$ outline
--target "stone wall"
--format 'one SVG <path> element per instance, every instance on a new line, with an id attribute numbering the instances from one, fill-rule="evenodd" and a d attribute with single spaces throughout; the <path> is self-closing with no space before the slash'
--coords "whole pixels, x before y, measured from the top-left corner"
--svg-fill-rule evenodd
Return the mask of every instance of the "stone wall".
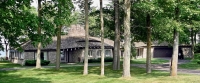
<path id="1" fill-rule="evenodd" d="M 192 53 L 191 48 L 182 48 L 183 53 L 184 57 L 184 58 L 189 57 L 191 58 L 192 57 L 191 54 Z"/>
<path id="2" fill-rule="evenodd" d="M 51 63 L 56 63 L 56 51 L 49 51 L 48 54 L 48 59 L 50 62 Z"/>
<path id="3" fill-rule="evenodd" d="M 27 60 L 34 60 L 34 55 L 35 57 L 34 52 L 24 52 L 24 59 Z"/>
<path id="4" fill-rule="evenodd" d="M 81 60 L 80 62 L 83 62 L 84 56 L 84 49 L 77 49 L 79 50 L 75 50 L 71 53 L 73 54 L 69 56 L 73 57 L 71 59 L 73 60 L 71 61 L 77 63 L 78 62 L 78 58 L 82 59 Z"/>

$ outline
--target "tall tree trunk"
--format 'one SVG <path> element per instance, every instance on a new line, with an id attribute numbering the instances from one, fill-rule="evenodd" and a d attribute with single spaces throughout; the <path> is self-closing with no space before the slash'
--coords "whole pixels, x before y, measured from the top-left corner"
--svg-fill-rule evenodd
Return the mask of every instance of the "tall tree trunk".
<path id="1" fill-rule="evenodd" d="M 124 36 L 125 40 L 124 49 L 124 53 L 123 68 L 123 77 L 131 77 L 130 70 L 130 60 L 131 46 L 131 41 L 130 26 L 130 9 L 131 5 L 130 4 L 130 0 L 124 0 L 124 14 L 125 12 L 124 17 Z"/>
<path id="2" fill-rule="evenodd" d="M 61 41 L 61 30 L 62 26 L 60 26 L 58 27 L 57 36 L 57 43 L 56 56 L 56 69 L 59 70 L 60 68 L 60 55 Z"/>
<path id="3" fill-rule="evenodd" d="M 113 70 L 119 70 L 120 68 L 120 36 L 119 21 L 119 0 L 114 0 L 114 4 L 115 16 L 115 34 L 114 49 L 113 64 Z"/>
<path id="4" fill-rule="evenodd" d="M 41 52 L 41 19 L 40 21 L 41 17 L 41 0 L 38 0 L 38 16 L 39 20 L 38 27 L 38 32 L 40 39 L 39 44 L 38 42 L 37 52 L 37 56 L 36 67 L 37 69 L 41 68 L 41 60 L 40 56 Z"/>
<path id="5" fill-rule="evenodd" d="M 179 47 L 178 49 L 179 45 L 179 33 L 176 28 L 175 30 L 174 28 L 174 40 L 173 49 L 173 53 L 171 61 L 170 70 L 170 75 L 173 76 L 177 76 L 177 69 L 178 67 L 177 68 L 178 64 L 177 66 L 178 60 L 178 55 Z M 179 15 L 180 11 L 179 13 L 180 10 L 177 4 L 177 7 L 175 9 L 175 18 L 178 23 L 179 21 Z M 177 0 L 178 5 L 179 4 L 179 0 Z"/>
<path id="6" fill-rule="evenodd" d="M 6 49 L 5 48 L 6 52 L 6 60 L 8 60 L 8 41 L 7 43 L 5 38 L 4 41 Z"/>
<path id="7" fill-rule="evenodd" d="M 147 32 L 147 52 L 146 65 L 146 73 L 151 73 L 151 28 L 150 21 L 151 23 L 150 18 L 150 14 L 147 14 L 146 20 Z"/>
<path id="8" fill-rule="evenodd" d="M 197 32 L 195 29 L 194 36 L 194 47 L 196 44 L 196 40 L 197 42 L 196 38 Z"/>
<path id="9" fill-rule="evenodd" d="M 192 53 L 191 54 L 191 58 L 194 59 L 194 30 L 192 26 L 191 31 L 191 45 L 192 43 L 191 47 L 192 45 L 191 49 Z"/>
<path id="10" fill-rule="evenodd" d="M 88 16 L 88 0 L 85 0 L 85 31 L 86 29 L 85 34 L 85 47 L 84 60 L 84 68 L 83 75 L 87 75 L 88 73 L 88 57 L 89 43 L 89 37 L 88 39 L 89 33 L 89 29 Z"/>
<path id="11" fill-rule="evenodd" d="M 58 28 L 57 35 L 57 42 L 56 55 L 56 69 L 59 70 L 60 68 L 60 55 L 61 41 L 61 33 L 62 25 L 60 25 L 56 28 Z M 61 3 L 62 2 L 58 1 L 58 11 L 59 17 L 57 18 L 60 18 L 61 14 Z"/>
<path id="12" fill-rule="evenodd" d="M 171 63 L 171 65 L 170 70 L 171 68 L 170 73 L 171 76 L 176 76 L 177 74 L 177 68 L 178 64 L 177 66 L 178 60 L 178 53 L 179 39 L 179 34 L 177 30 L 175 28 L 174 30 L 174 40 L 173 49 L 173 53 Z"/>
<path id="13" fill-rule="evenodd" d="M 103 3 L 102 0 L 100 0 L 100 13 L 101 27 L 101 76 L 104 76 L 104 25 L 103 27 L 104 23 L 103 18 L 102 3 Z"/>

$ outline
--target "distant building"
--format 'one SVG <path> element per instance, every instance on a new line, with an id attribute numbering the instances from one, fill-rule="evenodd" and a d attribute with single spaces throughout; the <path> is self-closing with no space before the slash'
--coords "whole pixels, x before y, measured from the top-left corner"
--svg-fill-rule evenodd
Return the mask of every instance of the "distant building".
<path id="1" fill-rule="evenodd" d="M 79 62 L 79 58 L 82 63 L 84 58 L 85 39 L 85 31 L 83 27 L 79 25 L 72 25 L 68 31 L 68 34 L 61 37 L 61 62 L 72 63 Z M 13 63 L 17 63 L 21 64 L 24 60 L 36 60 L 37 47 L 34 47 L 31 43 L 31 41 L 29 41 L 22 45 L 22 47 L 24 51 L 22 52 L 20 52 L 16 50 L 10 50 L 10 58 Z M 56 51 L 57 37 L 53 37 L 53 42 L 45 47 L 41 49 L 41 60 L 48 60 L 52 62 L 50 63 L 55 63 L 56 61 Z M 95 37 L 89 37 L 89 50 L 88 55 L 89 59 L 94 58 L 100 58 L 101 54 L 101 38 Z M 104 40 L 105 46 L 105 57 L 113 57 L 113 53 L 112 50 L 114 45 L 114 41 L 107 39 Z"/>

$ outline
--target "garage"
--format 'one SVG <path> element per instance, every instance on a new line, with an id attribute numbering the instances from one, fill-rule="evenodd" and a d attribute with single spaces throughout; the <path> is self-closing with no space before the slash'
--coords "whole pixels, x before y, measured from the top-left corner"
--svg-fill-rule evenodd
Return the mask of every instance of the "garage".
<path id="1" fill-rule="evenodd" d="M 155 47 L 153 52 L 153 56 L 154 58 L 163 57 L 172 57 L 173 49 L 174 48 L 164 47 Z"/>

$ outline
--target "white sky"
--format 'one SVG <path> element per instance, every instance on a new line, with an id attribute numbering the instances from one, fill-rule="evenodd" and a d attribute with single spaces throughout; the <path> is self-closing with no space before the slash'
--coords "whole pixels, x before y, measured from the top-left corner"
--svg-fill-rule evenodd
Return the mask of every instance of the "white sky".
<path id="1" fill-rule="evenodd" d="M 100 3 L 99 0 L 92 0 L 93 2 L 94 3 L 90 6 L 93 6 L 99 8 L 100 7 Z M 108 3 L 112 1 L 113 0 L 102 0 L 103 2 L 103 7 L 105 7 Z M 39 0 L 33 0 L 33 3 L 31 5 L 37 8 L 37 1 Z M 75 6 L 76 6 L 76 5 L 75 4 Z"/>

